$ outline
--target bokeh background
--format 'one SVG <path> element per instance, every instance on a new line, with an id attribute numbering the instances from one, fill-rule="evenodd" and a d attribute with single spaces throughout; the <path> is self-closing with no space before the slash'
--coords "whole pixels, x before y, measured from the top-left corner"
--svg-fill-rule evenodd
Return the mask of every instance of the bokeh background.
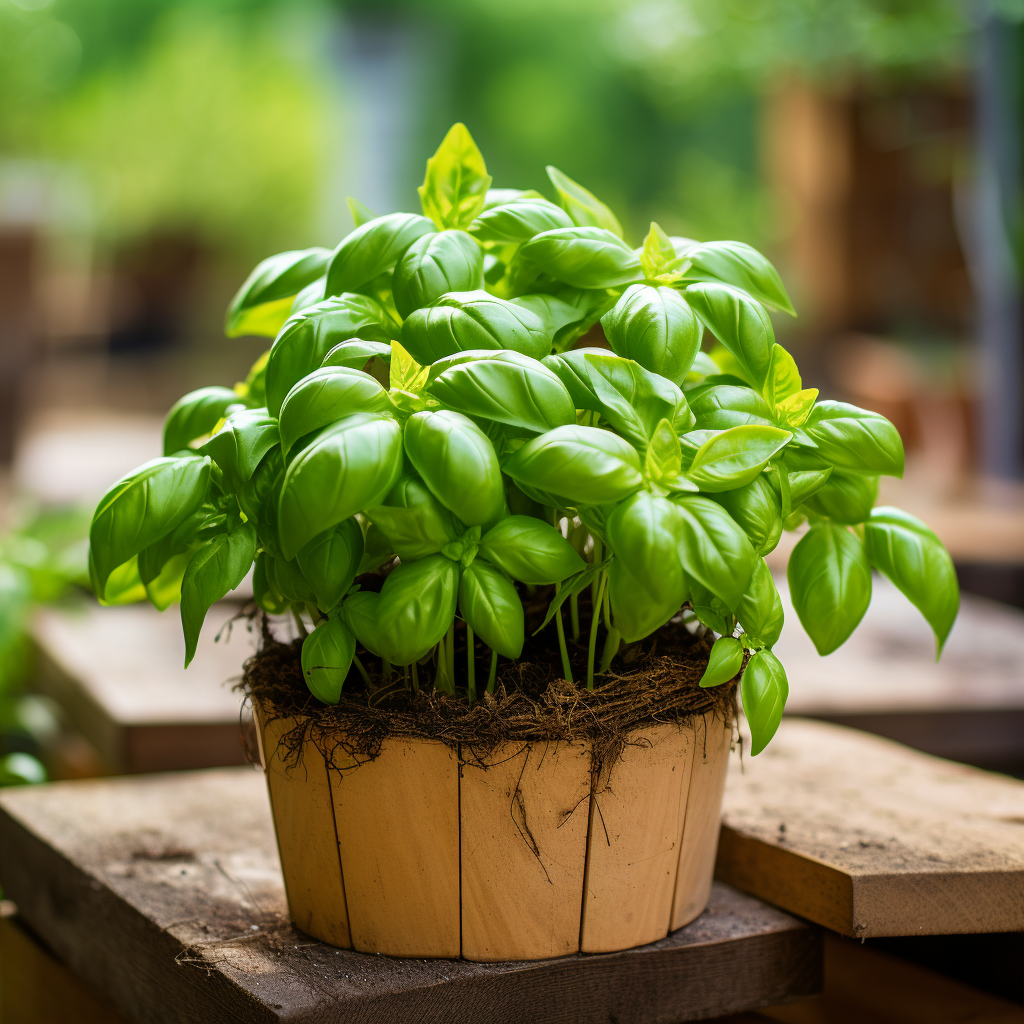
<path id="1" fill-rule="evenodd" d="M 118 475 L 158 453 L 161 416 L 186 389 L 240 379 L 265 342 L 222 337 L 223 307 L 254 263 L 278 249 L 335 244 L 352 226 L 344 199 L 351 194 L 376 212 L 414 208 L 423 165 L 452 121 L 463 120 L 480 143 L 497 186 L 545 188 L 544 165 L 552 162 L 614 206 L 637 244 L 654 218 L 671 234 L 750 241 L 777 262 L 801 315 L 776 327 L 804 369 L 805 384 L 883 412 L 897 424 L 908 450 L 908 475 L 883 495 L 928 519 L 954 552 L 964 588 L 1024 607 L 1024 501 L 1020 485 L 1022 440 L 1022 173 L 1024 0 L 133 0 L 0 0 L 0 521 L 0 757 L 14 781 L 44 772 L 27 757 L 61 727 L 60 710 L 29 693 L 34 651 L 26 629 L 34 606 L 60 600 L 83 582 L 85 508 Z"/>

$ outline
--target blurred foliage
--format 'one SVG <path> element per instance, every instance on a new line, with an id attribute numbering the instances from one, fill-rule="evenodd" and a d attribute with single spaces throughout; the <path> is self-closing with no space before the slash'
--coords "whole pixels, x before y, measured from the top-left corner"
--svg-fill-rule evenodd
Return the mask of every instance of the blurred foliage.
<path id="1" fill-rule="evenodd" d="M 28 631 L 30 615 L 36 605 L 59 601 L 77 588 L 88 588 L 87 566 L 89 513 L 82 508 L 45 510 L 28 517 L 21 526 L 0 537 L 0 786 L 45 780 L 47 774 L 37 756 L 41 747 L 57 728 L 55 716 L 44 699 L 21 692 L 32 670 L 32 646 Z"/>
<path id="2" fill-rule="evenodd" d="M 947 76 L 966 66 L 970 42 L 969 7 L 957 0 L 503 0 L 0 0 L 0 90 L 8 100 L 0 113 L 0 148 L 48 153 L 79 163 L 93 185 L 101 230 L 114 239 L 169 225 L 194 225 L 207 239 L 250 255 L 309 239 L 329 156 L 327 61 L 320 36 L 331 36 L 331 15 L 371 29 L 404 27 L 417 40 L 420 87 L 409 98 L 418 135 L 402 147 L 409 156 L 429 149 L 452 121 L 465 120 L 488 154 L 499 183 L 536 187 L 548 159 L 625 211 L 631 233 L 640 234 L 654 215 L 674 233 L 700 237 L 745 237 L 757 244 L 770 243 L 774 230 L 772 205 L 759 176 L 757 114 L 760 93 L 779 75 L 799 74 L 831 89 L 856 79 Z M 288 18 L 318 19 L 322 30 L 289 47 Z M 410 194 L 422 168 L 403 168 Z M 995 0 L 1017 14 L 1024 0 Z"/>

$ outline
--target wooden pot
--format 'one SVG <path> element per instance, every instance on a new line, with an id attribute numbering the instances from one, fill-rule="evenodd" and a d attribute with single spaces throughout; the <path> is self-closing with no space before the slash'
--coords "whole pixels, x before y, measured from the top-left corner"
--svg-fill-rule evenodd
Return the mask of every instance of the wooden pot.
<path id="1" fill-rule="evenodd" d="M 308 740 L 298 761 L 278 741 L 298 723 L 255 709 L 291 919 L 304 932 L 336 946 L 397 956 L 463 958 L 475 961 L 535 960 L 571 954 L 609 952 L 649 943 L 690 922 L 704 910 L 710 892 L 732 729 L 724 720 L 708 715 L 685 725 L 656 724 L 633 733 L 619 758 L 593 774 L 588 742 L 508 742 L 481 758 L 433 740 L 385 739 L 379 757 L 363 761 L 336 752 L 330 761 Z"/>

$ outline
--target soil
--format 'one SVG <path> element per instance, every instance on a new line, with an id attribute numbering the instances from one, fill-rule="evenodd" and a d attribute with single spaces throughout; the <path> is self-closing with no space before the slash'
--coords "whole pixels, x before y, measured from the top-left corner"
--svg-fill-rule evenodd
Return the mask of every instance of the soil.
<path id="1" fill-rule="evenodd" d="M 324 705 L 310 694 L 303 680 L 300 661 L 301 641 L 279 642 L 273 635 L 273 624 L 264 617 L 262 647 L 246 664 L 241 687 L 269 718 L 293 717 L 298 724 L 281 739 L 297 760 L 309 739 L 329 757 L 375 758 L 384 739 L 394 736 L 439 740 L 458 750 L 463 761 L 485 757 L 502 741 L 591 741 L 595 767 L 615 758 L 649 724 L 675 721 L 682 724 L 699 715 L 735 720 L 736 682 L 702 690 L 697 684 L 707 665 L 712 638 L 691 633 L 679 616 L 644 640 L 621 648 L 608 673 L 596 677 L 593 691 L 586 690 L 587 631 L 574 643 L 569 635 L 569 615 L 564 615 L 573 682 L 565 680 L 554 623 L 534 635 L 554 591 L 539 587 L 534 594 L 523 593 L 528 635 L 521 657 L 515 662 L 499 659 L 495 693 L 485 693 L 491 651 L 479 641 L 475 644 L 478 699 L 471 707 L 466 698 L 466 629 L 457 619 L 455 637 L 456 697 L 432 689 L 434 666 L 429 660 L 419 668 L 420 691 L 411 690 L 401 669 L 392 669 L 389 679 L 382 676 L 382 662 L 359 646 L 357 654 L 374 684 L 369 688 L 353 668 L 338 705 Z M 580 622 L 590 624 L 587 594 L 580 599 Z M 599 661 L 604 638 L 602 628 L 597 649 Z"/>

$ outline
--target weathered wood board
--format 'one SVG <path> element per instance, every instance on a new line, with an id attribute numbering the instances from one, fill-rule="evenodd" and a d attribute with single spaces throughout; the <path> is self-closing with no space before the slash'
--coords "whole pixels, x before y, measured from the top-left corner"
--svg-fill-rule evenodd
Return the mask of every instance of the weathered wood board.
<path id="1" fill-rule="evenodd" d="M 232 689 L 256 643 L 243 620 L 217 634 L 240 608 L 238 603 L 223 602 L 211 608 L 194 660 L 188 670 L 183 669 L 184 643 L 176 606 L 162 613 L 147 604 L 107 608 L 84 602 L 75 609 L 42 609 L 31 626 L 39 655 L 34 688 L 59 703 L 67 719 L 95 751 L 99 772 L 116 774 L 244 764 L 245 756 L 240 739 L 242 697 Z"/>
<path id="2" fill-rule="evenodd" d="M 699 1020 L 804 997 L 820 987 L 821 935 L 812 927 L 717 882 L 707 911 L 690 925 L 651 945 L 619 953 L 519 963 L 396 959 L 341 950 L 311 940 L 289 926 L 263 777 L 243 767 L 148 777 L 53 784 L 0 793 L 0 883 L 28 924 L 63 961 L 110 998 L 132 1019 L 160 1024 L 194 1019 L 209 1024 L 280 1021 L 343 1024 L 507 1024 L 512 1020 L 590 1024 Z"/>
<path id="3" fill-rule="evenodd" d="M 1024 930 L 1024 782 L 931 757 L 887 740 L 828 723 L 786 717 L 773 743 L 758 758 L 733 759 L 727 784 L 716 877 L 848 936 L 859 937 L 975 933 Z"/>

